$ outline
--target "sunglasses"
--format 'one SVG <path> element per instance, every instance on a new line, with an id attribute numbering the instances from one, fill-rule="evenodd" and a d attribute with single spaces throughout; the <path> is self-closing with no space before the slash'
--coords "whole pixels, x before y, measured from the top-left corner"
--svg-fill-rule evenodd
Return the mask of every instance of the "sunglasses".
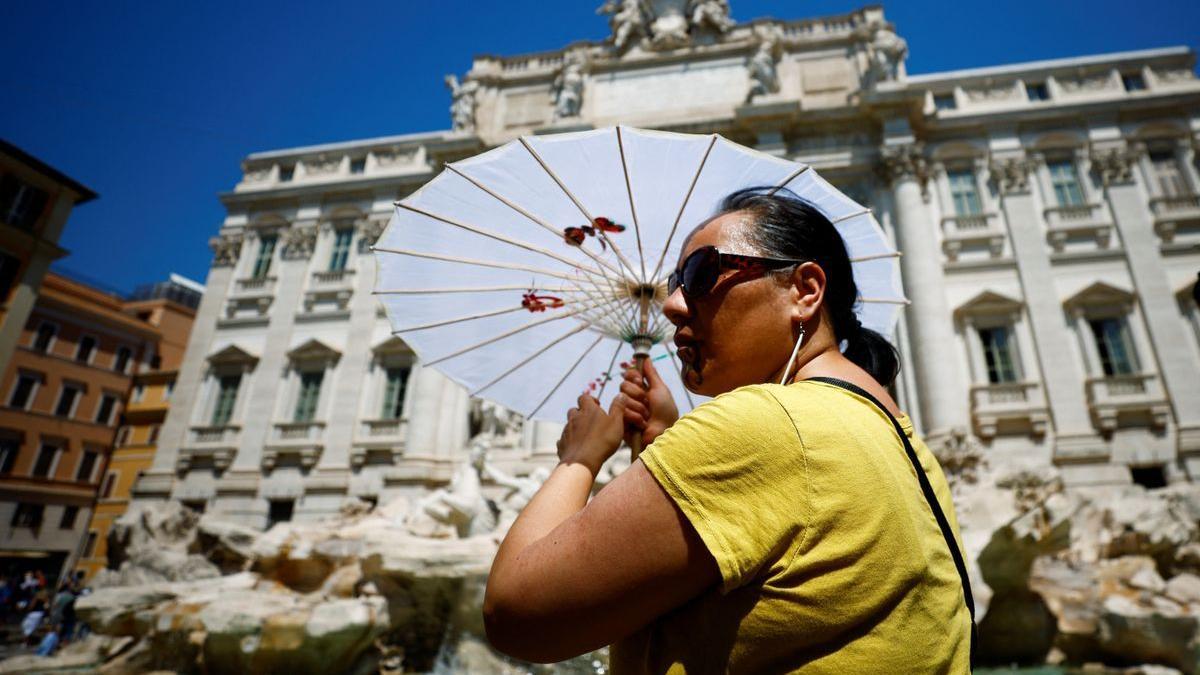
<path id="1" fill-rule="evenodd" d="M 715 285 L 722 270 L 731 269 L 737 270 L 746 276 L 757 276 L 772 271 L 807 262 L 802 260 L 777 259 L 726 253 L 722 253 L 714 246 L 705 246 L 693 251 L 667 279 L 668 295 L 672 295 L 677 288 L 682 288 L 684 295 L 692 299 L 700 297 L 710 292 Z"/>

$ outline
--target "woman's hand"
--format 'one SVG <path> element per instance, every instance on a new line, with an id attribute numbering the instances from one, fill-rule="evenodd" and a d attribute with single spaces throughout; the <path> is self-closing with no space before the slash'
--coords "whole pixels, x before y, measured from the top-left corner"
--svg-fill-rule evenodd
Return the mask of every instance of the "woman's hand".
<path id="1" fill-rule="evenodd" d="M 557 444 L 558 454 L 561 461 L 567 463 L 578 463 L 587 467 L 595 478 L 603 464 L 620 446 L 624 428 L 624 398 L 620 396 L 615 397 L 609 411 L 605 412 L 594 397 L 584 393 L 578 400 L 578 408 L 572 408 L 567 415 L 567 423 Z"/>
<path id="2" fill-rule="evenodd" d="M 635 366 L 626 370 L 620 390 L 625 399 L 624 420 L 632 436 L 640 431 L 642 435 L 642 448 L 647 447 L 664 431 L 675 423 L 679 417 L 679 413 L 670 390 L 657 372 L 651 360 L 644 359 L 642 373 Z"/>

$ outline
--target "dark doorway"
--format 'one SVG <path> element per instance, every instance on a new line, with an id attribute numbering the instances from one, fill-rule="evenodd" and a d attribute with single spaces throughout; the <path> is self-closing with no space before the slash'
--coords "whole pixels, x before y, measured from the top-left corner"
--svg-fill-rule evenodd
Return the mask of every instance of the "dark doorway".
<path id="1" fill-rule="evenodd" d="M 1133 482 L 1148 489 L 1164 488 L 1167 484 L 1164 465 L 1152 465 L 1154 466 L 1130 467 Z"/>

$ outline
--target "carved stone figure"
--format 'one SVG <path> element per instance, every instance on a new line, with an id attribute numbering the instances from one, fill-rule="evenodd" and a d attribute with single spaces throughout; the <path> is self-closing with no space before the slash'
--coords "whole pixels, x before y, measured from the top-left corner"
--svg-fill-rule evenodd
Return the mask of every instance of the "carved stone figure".
<path id="1" fill-rule="evenodd" d="M 719 34 L 724 34 L 736 24 L 730 16 L 730 8 L 727 0 L 690 0 L 688 11 L 691 27 L 699 30 L 710 29 Z"/>
<path id="2" fill-rule="evenodd" d="M 609 22 L 612 32 L 610 39 L 614 47 L 618 52 L 622 52 L 647 35 L 648 20 L 642 0 L 607 0 L 596 13 L 609 15 Z"/>
<path id="3" fill-rule="evenodd" d="M 315 247 L 317 235 L 317 229 L 315 225 L 297 225 L 283 231 L 282 239 L 283 249 L 282 255 L 287 259 L 300 259 L 310 257 Z"/>
<path id="4" fill-rule="evenodd" d="M 906 41 L 885 25 L 879 24 L 875 29 L 872 39 L 868 46 L 868 52 L 872 79 L 875 83 L 899 79 L 901 64 L 907 56 L 908 50 Z"/>
<path id="5" fill-rule="evenodd" d="M 1136 146 L 1093 149 L 1091 156 L 1091 163 L 1092 169 L 1100 178 L 1104 185 L 1130 183 L 1133 179 L 1133 169 L 1139 154 L 1140 148 Z"/>
<path id="6" fill-rule="evenodd" d="M 475 127 L 476 97 L 479 85 L 475 80 L 467 80 L 461 83 L 454 74 L 445 76 L 445 82 L 452 95 L 452 101 L 450 109 L 453 130 L 460 131 L 473 131 Z"/>
<path id="7" fill-rule="evenodd" d="M 366 252 L 374 245 L 386 227 L 388 221 L 371 219 L 359 220 L 356 228 L 358 236 L 358 244 L 360 252 Z"/>
<path id="8" fill-rule="evenodd" d="M 520 415 L 490 401 L 475 399 L 472 403 L 469 419 L 469 426 L 472 444 L 481 444 L 489 448 L 514 447 L 520 443 L 523 425 L 523 421 Z"/>
<path id="9" fill-rule="evenodd" d="M 235 265 L 240 254 L 240 250 L 243 239 L 240 234 L 226 234 L 220 236 L 211 238 L 208 244 L 214 253 L 213 267 L 226 267 Z"/>
<path id="10" fill-rule="evenodd" d="M 496 484 L 509 489 L 509 493 L 502 499 L 501 508 L 514 514 L 518 513 L 531 501 L 550 474 L 549 468 L 541 467 L 537 468 L 526 477 L 519 477 L 511 475 L 487 463 L 484 469 L 485 476 L 490 477 Z"/>
<path id="11" fill-rule="evenodd" d="M 685 46 L 691 41 L 689 33 L 691 26 L 685 11 L 687 7 L 685 0 L 647 0 L 648 11 L 652 18 L 649 27 L 650 38 L 649 47 L 654 50 L 670 50 Z"/>
<path id="12" fill-rule="evenodd" d="M 1001 194 L 1012 194 L 1023 193 L 1028 191 L 1030 173 L 1033 168 L 1033 162 L 1025 158 L 1009 157 L 993 159 L 990 165 L 990 172 Z"/>
<path id="13" fill-rule="evenodd" d="M 554 120 L 576 117 L 580 114 L 583 94 L 585 64 L 582 58 L 576 55 L 568 57 L 553 84 L 554 100 Z"/>
<path id="14" fill-rule="evenodd" d="M 756 52 L 750 59 L 747 65 L 750 80 L 750 84 L 746 97 L 746 102 L 751 102 L 757 97 L 778 92 L 780 88 L 777 66 L 777 62 L 779 54 L 779 42 L 777 33 L 770 31 L 764 31 L 759 34 L 760 41 Z"/>
<path id="15" fill-rule="evenodd" d="M 419 536 L 436 536 L 438 532 L 428 530 L 427 523 L 422 523 L 423 517 L 427 517 L 435 523 L 452 527 L 460 539 L 491 532 L 496 528 L 498 513 L 494 504 L 485 498 L 482 491 L 482 477 L 486 461 L 487 446 L 481 443 L 472 443 L 468 462 L 461 464 L 456 470 L 448 487 L 437 490 L 419 501 L 405 523 L 410 532 Z"/>

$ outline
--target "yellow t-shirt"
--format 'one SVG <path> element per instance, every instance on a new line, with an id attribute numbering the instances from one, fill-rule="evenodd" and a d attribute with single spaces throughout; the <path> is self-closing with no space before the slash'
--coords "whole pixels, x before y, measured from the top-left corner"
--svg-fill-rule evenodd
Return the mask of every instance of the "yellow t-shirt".
<path id="1" fill-rule="evenodd" d="M 690 521 L 719 566 L 722 582 L 611 647 L 610 660 L 613 674 L 640 673 L 964 673 L 969 671 L 970 619 L 955 565 L 902 444 L 888 418 L 866 399 L 828 383 L 808 382 L 789 385 L 752 385 L 721 395 L 680 419 L 641 454 L 642 461 Z M 908 417 L 898 417 L 962 546 L 948 486 L 935 457 L 914 433 Z"/>

